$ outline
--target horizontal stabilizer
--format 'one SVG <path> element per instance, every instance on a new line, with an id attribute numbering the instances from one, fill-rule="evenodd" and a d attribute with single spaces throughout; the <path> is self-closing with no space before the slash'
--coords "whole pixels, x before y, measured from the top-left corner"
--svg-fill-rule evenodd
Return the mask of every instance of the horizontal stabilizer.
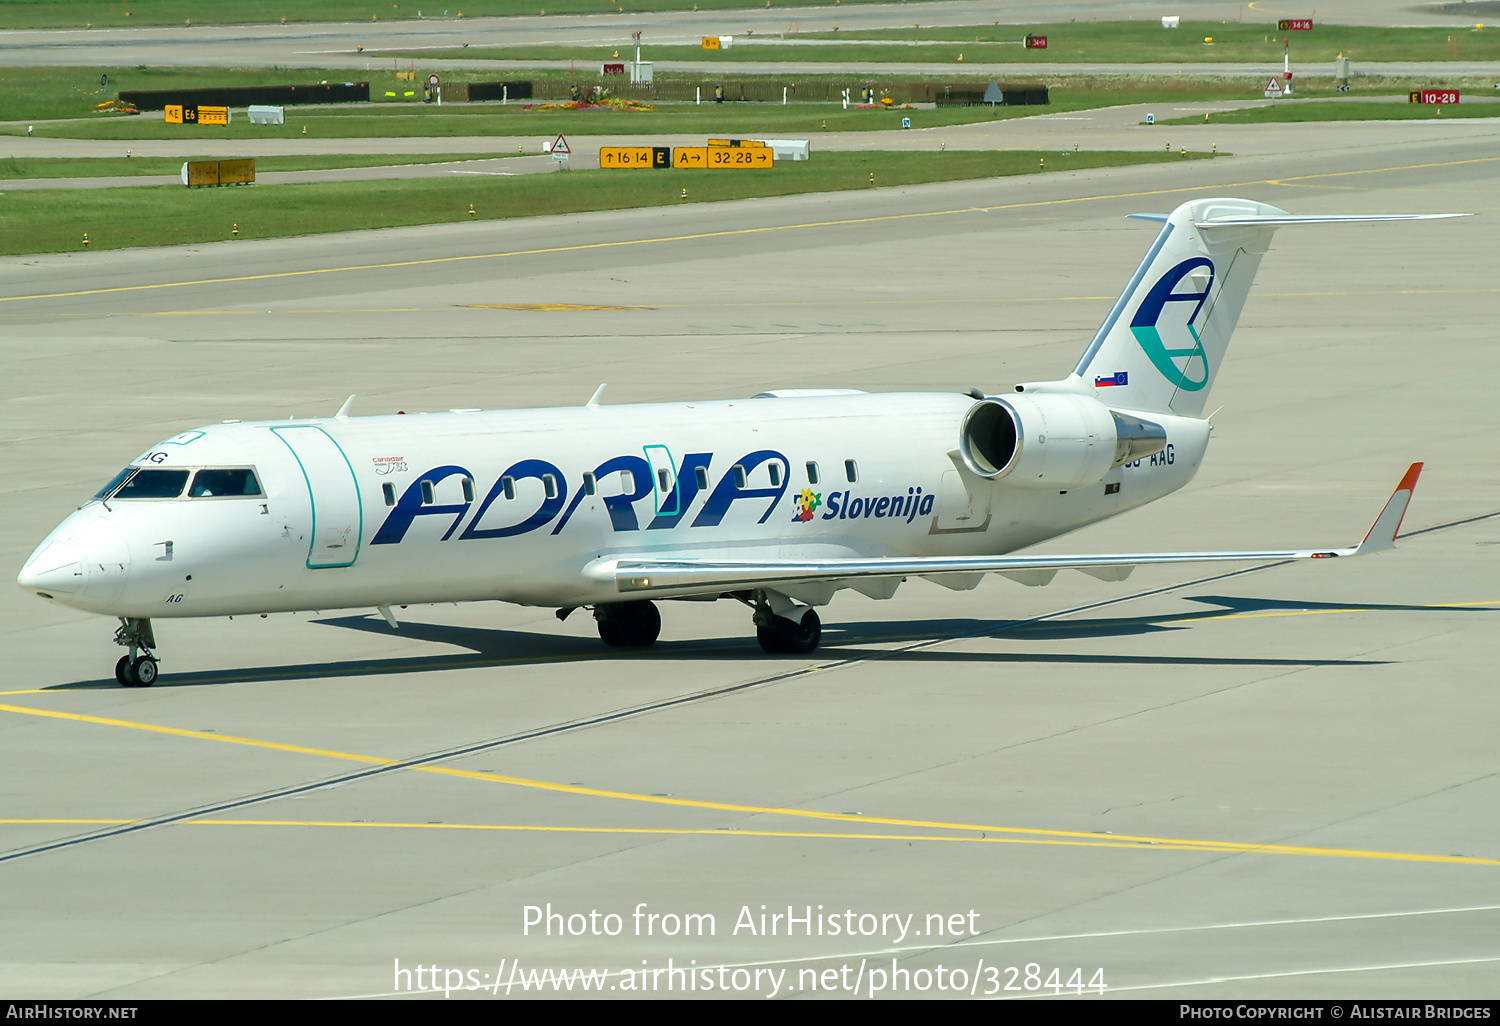
<path id="1" fill-rule="evenodd" d="M 1240 215 L 1209 218 L 1195 221 L 1194 226 L 1200 229 L 1239 227 L 1281 227 L 1308 224 L 1424 220 L 1471 216 L 1464 213 L 1437 213 L 1431 214 L 1314 215 Z"/>
<path id="2" fill-rule="evenodd" d="M 1171 564 L 1295 560 L 1355 556 L 1392 548 L 1423 464 L 1415 462 L 1408 470 L 1360 545 L 1336 549 L 1300 549 L 1086 555 L 893 557 L 862 559 L 795 560 L 775 559 L 725 561 L 690 559 L 601 558 L 588 563 L 583 573 L 591 579 L 614 583 L 620 592 L 633 593 L 739 591 L 803 583 L 949 574 L 1001 573 L 1029 583 L 1042 583 L 1059 569 L 1075 569 L 1103 579 L 1122 580 L 1135 566 Z"/>

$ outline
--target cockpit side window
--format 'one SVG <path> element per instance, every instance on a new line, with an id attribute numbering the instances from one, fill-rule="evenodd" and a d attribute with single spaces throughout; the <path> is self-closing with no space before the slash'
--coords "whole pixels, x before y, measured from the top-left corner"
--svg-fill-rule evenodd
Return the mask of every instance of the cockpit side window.
<path id="1" fill-rule="evenodd" d="M 234 468 L 230 469 L 204 469 L 196 472 L 188 494 L 191 498 L 236 496 L 260 496 L 262 492 L 253 470 L 246 468 Z"/>
<path id="2" fill-rule="evenodd" d="M 136 468 L 131 467 L 127 467 L 121 471 L 93 496 L 94 499 L 105 499 L 109 497 L 113 491 L 117 488 L 134 472 Z"/>
<path id="3" fill-rule="evenodd" d="M 127 480 L 110 499 L 167 499 L 180 497 L 190 473 L 186 470 L 150 469 L 139 469 Z"/>

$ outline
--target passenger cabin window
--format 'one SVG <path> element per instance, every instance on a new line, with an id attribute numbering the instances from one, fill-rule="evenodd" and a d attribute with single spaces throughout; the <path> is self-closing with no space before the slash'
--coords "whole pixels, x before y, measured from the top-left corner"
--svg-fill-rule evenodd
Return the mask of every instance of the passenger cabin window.
<path id="1" fill-rule="evenodd" d="M 747 487 L 747 474 L 745 468 L 741 465 L 737 464 L 732 467 L 733 478 L 736 488 L 743 490 Z"/>
<path id="2" fill-rule="evenodd" d="M 847 482 L 856 483 L 858 480 L 858 469 L 856 461 L 852 460 L 846 460 L 844 464 Z"/>
<path id="3" fill-rule="evenodd" d="M 586 472 L 582 476 L 585 494 L 592 496 L 596 494 L 597 490 L 597 480 L 595 474 Z"/>
<path id="4" fill-rule="evenodd" d="M 188 493 L 191 498 L 234 496 L 232 497 L 259 496 L 262 492 L 254 472 L 247 468 L 207 469 L 196 471 Z"/>
<path id="5" fill-rule="evenodd" d="M 396 501 L 394 485 L 388 482 L 382 485 L 382 490 L 384 501 L 386 506 L 391 507 L 395 505 Z"/>
<path id="6" fill-rule="evenodd" d="M 671 487 L 670 478 L 668 470 L 664 468 L 660 468 L 657 472 L 659 488 L 663 493 L 671 491 Z"/>
<path id="7" fill-rule="evenodd" d="M 621 490 L 620 494 L 627 495 L 633 494 L 635 490 L 635 486 L 633 472 L 629 470 L 622 470 L 620 473 Z"/>
<path id="8" fill-rule="evenodd" d="M 814 461 L 808 461 L 806 465 L 807 480 L 810 485 L 816 485 L 820 482 L 819 468 L 818 464 Z"/>
<path id="9" fill-rule="evenodd" d="M 709 486 L 709 473 L 707 468 L 703 466 L 699 466 L 695 468 L 695 477 L 699 490 L 707 490 Z"/>
<path id="10" fill-rule="evenodd" d="M 462 489 L 465 503 L 471 503 L 474 501 L 475 496 L 474 481 L 470 478 L 466 477 L 462 479 Z"/>
<path id="11" fill-rule="evenodd" d="M 780 464 L 772 462 L 769 467 L 770 482 L 772 487 L 780 487 L 781 483 L 781 468 Z"/>
<path id="12" fill-rule="evenodd" d="M 187 482 L 190 471 L 184 470 L 141 469 L 129 478 L 111 498 L 122 499 L 166 499 L 180 497 Z"/>
<path id="13" fill-rule="evenodd" d="M 514 500 L 516 495 L 515 488 L 515 479 L 510 476 L 504 476 L 501 480 L 504 497 L 508 500 Z"/>
<path id="14" fill-rule="evenodd" d="M 435 503 L 434 487 L 433 482 L 426 479 L 420 481 L 422 499 L 423 505 L 430 505 Z"/>

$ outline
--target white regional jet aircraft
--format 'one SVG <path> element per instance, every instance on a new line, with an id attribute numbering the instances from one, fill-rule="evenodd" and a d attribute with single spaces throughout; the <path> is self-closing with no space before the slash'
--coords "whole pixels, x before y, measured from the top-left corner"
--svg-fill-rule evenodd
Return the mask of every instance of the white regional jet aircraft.
<path id="1" fill-rule="evenodd" d="M 557 608 L 559 617 L 588 606 L 607 645 L 648 646 L 659 636 L 658 599 L 736 599 L 753 608 L 759 642 L 768 653 L 811 653 L 820 641 L 819 607 L 845 587 L 882 600 L 913 575 L 956 590 L 973 589 L 988 572 L 1040 586 L 1066 567 L 1118 581 L 1140 564 L 1351 556 L 1391 548 L 1422 464 L 1412 465 L 1362 544 L 1342 549 L 1012 557 L 1004 554 L 1148 503 L 1184 486 L 1199 468 L 1210 434 L 1204 405 L 1261 258 L 1276 228 L 1296 224 L 1459 215 L 1299 216 L 1251 200 L 1201 199 L 1146 219 L 1164 222 L 1155 241 L 1071 374 L 1058 381 L 1019 384 L 1006 396 L 953 393 L 871 394 L 845 389 L 775 391 L 740 400 L 604 406 L 595 398 L 575 408 L 349 417 L 349 401 L 333 418 L 212 425 L 178 434 L 139 456 L 53 531 L 24 564 L 17 582 L 46 599 L 120 618 L 118 681 L 135 687 L 155 682 L 154 619 L 374 606 L 395 629 L 394 605 L 491 600 Z"/>

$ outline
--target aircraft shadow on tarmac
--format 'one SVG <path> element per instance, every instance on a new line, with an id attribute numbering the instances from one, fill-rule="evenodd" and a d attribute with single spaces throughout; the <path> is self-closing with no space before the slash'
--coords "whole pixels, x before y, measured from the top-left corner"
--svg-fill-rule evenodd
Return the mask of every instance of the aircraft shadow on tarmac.
<path id="1" fill-rule="evenodd" d="M 1061 663 L 1109 665 L 1320 666 L 1383 665 L 1381 660 L 1090 654 L 1063 651 L 971 652 L 922 648 L 885 648 L 940 641 L 984 638 L 1039 642 L 1128 637 L 1189 629 L 1196 621 L 1235 616 L 1354 612 L 1495 612 L 1496 606 L 1451 607 L 1368 603 L 1328 603 L 1232 596 L 1188 596 L 1188 600 L 1212 607 L 1150 616 L 1005 621 L 959 618 L 914 621 L 854 621 L 824 625 L 822 646 L 813 657 L 764 657 L 752 636 L 740 636 L 659 642 L 647 650 L 609 649 L 596 639 L 407 621 L 398 629 L 402 638 L 464 648 L 465 653 L 253 667 L 162 675 L 155 687 L 159 688 L 412 673 L 565 662 L 607 662 L 619 659 L 688 662 L 741 658 L 764 659 L 768 673 L 797 662 L 817 664 L 889 658 L 934 663 Z M 376 634 L 391 634 L 391 628 L 376 615 L 360 615 L 320 619 L 317 624 Z M 115 686 L 114 680 L 76 681 L 46 689 L 59 690 Z"/>

